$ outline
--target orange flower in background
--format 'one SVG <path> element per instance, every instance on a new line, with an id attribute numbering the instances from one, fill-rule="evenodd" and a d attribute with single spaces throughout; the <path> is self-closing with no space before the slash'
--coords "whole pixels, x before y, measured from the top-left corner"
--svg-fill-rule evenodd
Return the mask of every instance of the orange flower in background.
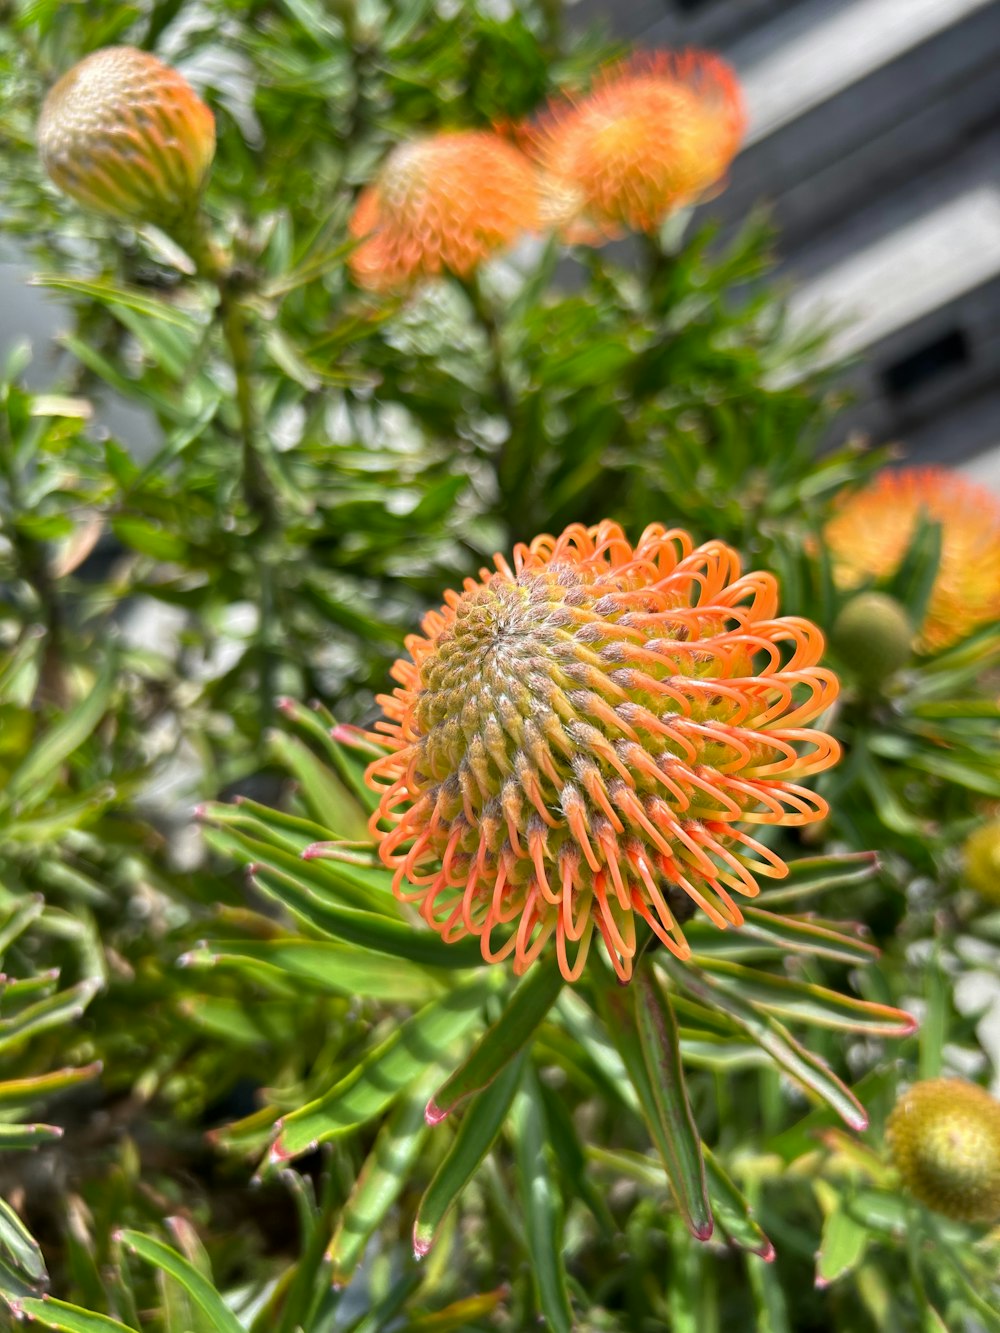
<path id="1" fill-rule="evenodd" d="M 532 165 L 517 148 L 488 131 L 444 132 L 395 147 L 372 184 L 361 193 L 350 226 L 352 236 L 363 239 L 349 261 L 359 284 L 379 291 L 404 287 L 416 279 L 450 272 L 464 278 L 493 253 L 513 243 L 523 232 L 539 226 L 537 178 Z"/>
<path id="2" fill-rule="evenodd" d="M 179 73 L 142 50 L 124 46 L 101 49 L 79 62 L 52 88 L 44 103 L 36 135 L 44 167 L 55 184 L 83 206 L 132 222 L 153 222 L 167 228 L 184 219 L 196 203 L 215 153 L 215 126 L 213 114 Z"/>
<path id="3" fill-rule="evenodd" d="M 570 239 L 595 240 L 622 230 L 654 231 L 673 210 L 697 201 L 722 179 L 738 149 L 746 124 L 740 87 L 730 66 L 717 56 L 702 51 L 642 53 L 604 73 L 591 93 L 580 100 L 554 104 L 535 129 L 527 131 L 530 149 L 543 171 L 551 220 L 563 224 Z"/>
<path id="4" fill-rule="evenodd" d="M 825 529 L 825 540 L 832 557 L 835 577 L 842 587 L 853 588 L 870 579 L 885 579 L 897 570 L 913 538 L 921 514 L 942 524 L 942 548 L 940 565 L 918 640 L 920 648 L 934 652 L 957 642 L 982 625 L 1000 617 L 1000 498 L 942 466 L 884 471 L 865 488 L 845 499 Z"/>
<path id="5" fill-rule="evenodd" d="M 516 546 L 511 565 L 502 556 L 428 615 L 391 673 L 400 686 L 379 700 L 385 715 L 373 737 L 391 752 L 369 765 L 367 781 L 382 797 L 371 824 L 401 900 L 419 903 L 422 916 L 447 942 L 475 934 L 489 963 L 514 955 L 514 972 L 523 973 L 553 937 L 564 977 L 577 979 L 596 931 L 621 979 L 631 976 L 638 914 L 678 958 L 690 956 L 682 924 L 698 907 L 721 929 L 744 920 L 732 893 L 755 897 L 758 875 L 782 877 L 786 865 L 739 825 L 812 823 L 826 814 L 825 802 L 795 781 L 826 769 L 839 758 L 837 741 L 805 726 L 837 697 L 838 680 L 819 665 L 823 636 L 808 620 L 777 616 L 777 584 L 767 572 L 741 574 L 739 556 L 720 541 L 694 548 L 688 533 L 649 527 L 634 550 L 616 524 L 607 522 Z"/>

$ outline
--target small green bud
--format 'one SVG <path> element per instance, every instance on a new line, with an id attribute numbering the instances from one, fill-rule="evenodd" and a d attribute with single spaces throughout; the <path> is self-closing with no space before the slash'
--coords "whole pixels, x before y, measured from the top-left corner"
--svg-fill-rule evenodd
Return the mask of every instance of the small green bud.
<path id="1" fill-rule="evenodd" d="M 840 659 L 862 683 L 872 686 L 881 685 L 910 660 L 914 630 L 906 611 L 895 599 L 883 593 L 866 591 L 855 596 L 841 609 L 832 628 L 831 645 Z"/>

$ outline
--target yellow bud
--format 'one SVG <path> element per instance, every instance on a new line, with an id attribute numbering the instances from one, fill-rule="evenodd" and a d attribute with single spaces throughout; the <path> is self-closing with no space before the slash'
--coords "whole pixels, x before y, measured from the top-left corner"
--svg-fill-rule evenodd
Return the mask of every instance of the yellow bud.
<path id="1" fill-rule="evenodd" d="M 189 216 L 198 199 L 215 151 L 215 128 L 213 114 L 179 73 L 144 51 L 125 46 L 101 49 L 78 63 L 53 87 L 45 101 L 38 126 L 38 144 L 43 164 L 53 182 L 80 204 L 128 222 L 152 222 L 169 231 Z"/>
<path id="2" fill-rule="evenodd" d="M 987 901 L 1000 905 L 1000 819 L 993 819 L 977 828 L 967 839 L 963 848 L 967 882 Z"/>
<path id="3" fill-rule="evenodd" d="M 886 1134 L 892 1156 L 907 1189 L 929 1208 L 952 1219 L 970 1222 L 991 1222 L 1000 1217 L 1000 1103 L 981 1087 L 963 1080 L 942 1078 L 917 1082 L 900 1096 L 889 1118 Z"/>

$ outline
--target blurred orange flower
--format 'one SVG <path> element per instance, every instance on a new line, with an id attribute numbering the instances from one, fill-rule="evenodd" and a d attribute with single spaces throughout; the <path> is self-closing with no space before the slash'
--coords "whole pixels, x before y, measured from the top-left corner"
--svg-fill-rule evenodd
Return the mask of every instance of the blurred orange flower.
<path id="1" fill-rule="evenodd" d="M 526 132 L 527 145 L 542 169 L 548 219 L 563 226 L 570 240 L 596 241 L 619 233 L 622 228 L 648 232 L 655 230 L 671 211 L 698 200 L 720 182 L 736 153 L 746 125 L 740 87 L 730 66 L 716 55 L 696 51 L 643 53 L 605 72 L 588 97 L 554 103 L 536 126 Z"/>
<path id="2" fill-rule="evenodd" d="M 502 556 L 427 616 L 392 672 L 400 687 L 379 700 L 385 715 L 373 737 L 390 751 L 368 767 L 368 782 L 382 797 L 371 824 L 401 900 L 418 903 L 423 917 L 447 942 L 475 934 L 489 963 L 514 955 L 514 972 L 523 973 L 553 937 L 566 980 L 579 977 L 596 931 L 621 979 L 631 976 L 638 914 L 678 958 L 690 956 L 682 924 L 698 907 L 721 929 L 744 920 L 731 891 L 753 898 L 759 875 L 781 877 L 788 871 L 776 854 L 742 829 L 741 824 L 805 825 L 825 816 L 826 802 L 793 780 L 827 769 L 840 756 L 836 740 L 806 726 L 838 695 L 837 679 L 818 664 L 824 638 L 806 619 L 777 616 L 777 582 L 766 572 L 741 573 L 737 552 L 717 541 L 695 548 L 687 533 L 651 526 L 633 549 L 616 523 L 607 522 L 516 546 L 511 565 Z"/>
<path id="3" fill-rule="evenodd" d="M 921 513 L 943 525 L 941 561 L 917 644 L 925 651 L 937 651 L 959 641 L 984 623 L 1000 619 L 1000 498 L 944 467 L 918 467 L 883 472 L 866 487 L 845 499 L 825 529 L 825 539 L 833 559 L 835 577 L 842 587 L 853 588 L 872 578 L 881 579 L 890 576 L 899 566 L 913 538 Z"/>
<path id="4" fill-rule="evenodd" d="M 52 89 L 45 100 L 36 135 L 44 167 L 56 185 L 82 205 L 127 221 L 156 223 L 167 228 L 183 220 L 195 205 L 215 152 L 215 122 L 211 111 L 179 73 L 145 51 L 119 45 L 99 50 L 77 63 Z"/>
<path id="5" fill-rule="evenodd" d="M 379 291 L 404 287 L 416 279 L 448 272 L 465 277 L 494 252 L 511 244 L 521 233 L 539 226 L 537 177 L 531 163 L 516 147 L 490 132 L 445 132 L 396 146 L 373 183 L 362 192 L 349 227 L 352 235 L 363 240 L 349 261 L 359 284 Z"/>

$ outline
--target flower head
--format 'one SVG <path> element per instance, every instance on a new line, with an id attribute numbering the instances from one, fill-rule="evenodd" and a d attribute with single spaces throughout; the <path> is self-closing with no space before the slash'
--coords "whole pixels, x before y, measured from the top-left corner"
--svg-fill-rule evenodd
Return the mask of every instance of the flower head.
<path id="1" fill-rule="evenodd" d="M 350 260 L 355 277 L 363 285 L 378 290 L 403 287 L 416 279 L 449 271 L 464 278 L 494 252 L 511 244 L 523 232 L 538 226 L 537 180 L 531 164 L 517 148 L 491 132 L 471 131 L 441 133 L 396 146 L 373 183 L 362 192 L 350 224 L 351 235 L 363 239 Z"/>
<path id="2" fill-rule="evenodd" d="M 596 87 L 584 99 L 555 104 L 527 137 L 547 183 L 553 219 L 564 223 L 570 239 L 593 240 L 618 233 L 623 227 L 639 231 L 654 231 L 671 211 L 696 201 L 721 180 L 736 153 L 746 125 L 739 85 L 729 65 L 708 52 L 689 51 L 682 53 L 659 52 L 636 56 L 604 73 Z"/>
<path id="3" fill-rule="evenodd" d="M 54 183 L 81 204 L 127 221 L 156 223 L 167 228 L 185 218 L 196 202 L 215 152 L 215 127 L 213 114 L 179 73 L 144 51 L 125 46 L 100 49 L 78 63 L 52 88 L 45 101 L 36 134 L 43 163 Z"/>
<path id="4" fill-rule="evenodd" d="M 918 1082 L 910 1087 L 898 1100 L 890 1116 L 886 1133 L 892 1156 L 906 1187 L 929 1208 L 953 1219 L 971 1222 L 991 1222 L 1000 1217 L 1000 1103 L 980 1086 L 958 1079 L 941 1078 Z"/>
<path id="5" fill-rule="evenodd" d="M 886 578 L 897 570 L 913 538 L 921 515 L 942 525 L 941 561 L 918 640 L 921 649 L 935 651 L 955 643 L 983 624 L 1000 618 L 1000 582 L 996 572 L 1000 564 L 1000 501 L 987 490 L 940 466 L 884 471 L 865 488 L 844 500 L 825 529 L 825 539 L 833 560 L 835 578 L 843 587 L 852 588 L 871 578 Z"/>
<path id="6" fill-rule="evenodd" d="M 638 914 L 678 958 L 690 956 L 681 923 L 698 907 L 720 928 L 743 923 L 733 894 L 757 895 L 757 875 L 783 877 L 786 865 L 740 825 L 807 824 L 824 816 L 826 803 L 794 780 L 828 768 L 840 754 L 835 740 L 805 727 L 837 697 L 837 678 L 819 666 L 823 637 L 808 620 L 777 616 L 777 582 L 766 572 L 741 573 L 738 554 L 719 541 L 695 548 L 687 533 L 651 526 L 633 550 L 618 525 L 607 522 L 516 546 L 511 565 L 502 557 L 428 615 L 392 672 L 400 687 L 379 700 L 386 716 L 376 729 L 390 753 L 369 765 L 368 781 L 382 796 L 372 824 L 384 863 L 395 870 L 394 887 L 446 941 L 477 934 L 487 962 L 514 956 L 515 971 L 524 971 L 553 936 L 565 978 L 579 977 L 595 931 L 623 980 L 631 976 Z"/>
<path id="7" fill-rule="evenodd" d="M 986 901 L 1000 905 L 1000 818 L 994 817 L 974 830 L 966 840 L 963 851 L 967 881 Z"/>

